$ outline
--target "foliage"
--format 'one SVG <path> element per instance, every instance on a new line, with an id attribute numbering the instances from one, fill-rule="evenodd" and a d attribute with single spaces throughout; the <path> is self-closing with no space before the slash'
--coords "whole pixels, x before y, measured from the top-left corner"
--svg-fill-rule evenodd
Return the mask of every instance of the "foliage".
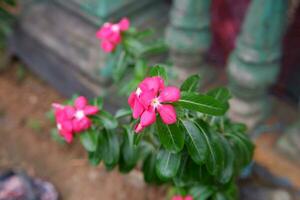
<path id="1" fill-rule="evenodd" d="M 138 134 L 134 132 L 134 125 L 138 121 L 132 117 L 132 111 L 129 107 L 122 108 L 113 115 L 104 110 L 101 96 L 89 102 L 100 109 L 99 113 L 91 116 L 92 126 L 87 131 L 74 135 L 80 138 L 82 146 L 86 149 L 90 163 L 97 166 L 102 161 L 108 171 L 118 167 L 120 172 L 127 173 L 139 166 L 143 173 L 145 181 L 150 184 L 166 184 L 172 186 L 171 193 L 179 195 L 192 195 L 195 200 L 202 200 L 237 199 L 237 187 L 235 181 L 241 170 L 251 162 L 254 146 L 245 133 L 246 129 L 244 125 L 233 122 L 225 116 L 229 106 L 230 92 L 224 87 L 216 88 L 203 93 L 198 92 L 200 77 L 196 75 L 192 75 L 183 82 L 180 88 L 181 96 L 179 100 L 170 104 L 174 106 L 177 114 L 176 123 L 170 124 L 165 124 L 157 113 L 156 122 Z M 138 32 L 132 28 L 122 34 L 122 42 L 110 56 L 110 63 L 113 67 L 113 80 L 122 85 L 122 89 L 127 95 L 138 87 L 138 83 L 146 77 L 160 77 L 167 81 L 169 74 L 164 65 L 155 65 L 149 68 L 144 55 L 157 51 L 159 45 L 145 45 L 140 41 L 148 32 Z"/>

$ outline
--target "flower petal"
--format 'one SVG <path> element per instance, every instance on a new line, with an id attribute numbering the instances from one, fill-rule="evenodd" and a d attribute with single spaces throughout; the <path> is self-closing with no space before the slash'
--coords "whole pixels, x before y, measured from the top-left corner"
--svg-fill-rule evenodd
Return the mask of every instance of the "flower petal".
<path id="1" fill-rule="evenodd" d="M 176 112 L 173 106 L 171 105 L 167 105 L 161 104 L 161 105 L 157 107 L 157 109 L 161 117 L 163 122 L 166 124 L 172 124 L 176 122 Z"/>
<path id="2" fill-rule="evenodd" d="M 71 143 L 73 140 L 73 136 L 72 132 L 63 131 L 62 135 L 67 143 Z"/>
<path id="3" fill-rule="evenodd" d="M 72 106 L 68 105 L 64 107 L 63 112 L 65 112 L 65 115 L 67 119 L 72 119 L 74 116 L 75 112 L 75 108 Z"/>
<path id="4" fill-rule="evenodd" d="M 70 120 L 66 120 L 61 122 L 60 121 L 61 126 L 61 130 L 69 132 L 72 132 L 73 128 L 72 121 Z"/>
<path id="5" fill-rule="evenodd" d="M 107 39 L 110 35 L 112 33 L 111 26 L 112 28 L 112 24 L 110 23 L 106 23 L 97 31 L 96 36 L 99 39 Z"/>
<path id="6" fill-rule="evenodd" d="M 111 42 L 107 40 L 103 40 L 101 43 L 101 47 L 104 52 L 109 53 L 113 51 L 115 47 L 115 45 Z"/>
<path id="7" fill-rule="evenodd" d="M 141 82 L 139 86 L 143 92 L 146 91 L 153 90 L 156 94 L 161 90 L 162 90 L 164 86 L 164 82 L 162 78 L 158 76 L 154 77 L 150 77 L 146 78 Z"/>
<path id="8" fill-rule="evenodd" d="M 155 109 L 151 107 L 150 109 L 144 111 L 142 115 L 141 114 L 140 124 L 144 127 L 148 126 L 152 124 L 156 121 L 156 116 Z"/>
<path id="9" fill-rule="evenodd" d="M 80 96 L 76 98 L 74 104 L 76 109 L 82 109 L 88 104 L 88 100 L 83 96 Z"/>
<path id="10" fill-rule="evenodd" d="M 193 200 L 193 197 L 190 195 L 186 195 L 188 196 L 185 196 L 184 200 Z"/>
<path id="11" fill-rule="evenodd" d="M 99 108 L 96 106 L 89 105 L 85 106 L 84 110 L 84 114 L 87 115 L 95 115 L 98 111 L 99 113 Z"/>
<path id="12" fill-rule="evenodd" d="M 180 98 L 180 91 L 177 87 L 173 86 L 167 86 L 169 87 L 165 87 L 161 92 L 159 96 L 159 100 L 162 102 L 174 102 L 179 100 Z"/>
<path id="13" fill-rule="evenodd" d="M 136 133 L 142 132 L 141 131 L 145 128 L 140 124 L 142 123 L 138 123 L 138 125 L 137 123 L 134 129 Z"/>
<path id="14" fill-rule="evenodd" d="M 135 92 L 132 92 L 128 98 L 128 103 L 132 110 L 134 107 L 134 103 L 136 99 L 136 95 Z"/>
<path id="15" fill-rule="evenodd" d="M 78 133 L 83 131 L 86 130 L 91 127 L 92 123 L 90 119 L 86 117 L 84 117 L 80 119 L 74 119 L 73 122 L 73 130 Z"/>
<path id="16" fill-rule="evenodd" d="M 133 112 L 133 118 L 136 119 L 142 114 L 144 110 L 144 106 L 140 103 L 138 99 L 136 99 L 134 103 Z"/>
<path id="17" fill-rule="evenodd" d="M 153 91 L 155 90 L 147 90 L 149 91 L 142 92 L 140 96 L 139 100 L 143 105 L 146 109 L 147 108 L 151 105 L 152 101 L 156 96 L 156 92 Z"/>
<path id="18" fill-rule="evenodd" d="M 183 200 L 183 197 L 179 195 L 175 195 L 177 196 L 173 196 L 172 199 L 173 200 Z"/>
<path id="19" fill-rule="evenodd" d="M 124 17 L 125 18 L 122 18 L 120 22 L 118 24 L 120 28 L 121 31 L 125 31 L 129 29 L 130 25 L 130 22 L 128 18 Z"/>

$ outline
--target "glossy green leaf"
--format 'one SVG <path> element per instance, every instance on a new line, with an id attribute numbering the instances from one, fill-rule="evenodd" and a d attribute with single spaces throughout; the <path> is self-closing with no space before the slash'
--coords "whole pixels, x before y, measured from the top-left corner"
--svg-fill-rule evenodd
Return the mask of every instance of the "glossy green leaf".
<path id="1" fill-rule="evenodd" d="M 197 126 L 201 135 L 203 135 L 204 140 L 208 148 L 206 159 L 205 163 L 209 172 L 214 175 L 221 171 L 224 165 L 224 156 L 222 146 L 218 137 L 217 133 L 212 133 L 210 132 L 206 123 L 202 121 L 198 121 Z"/>
<path id="2" fill-rule="evenodd" d="M 101 110 L 103 107 L 103 98 L 101 97 L 97 97 L 95 98 L 94 98 L 92 103 L 95 107 L 96 106 Z"/>
<path id="3" fill-rule="evenodd" d="M 167 73 L 165 67 L 163 67 L 159 65 L 155 65 L 151 67 L 150 68 L 149 75 L 152 76 L 158 76 L 162 77 L 166 82 L 168 79 Z"/>
<path id="4" fill-rule="evenodd" d="M 101 110 L 101 111 L 99 115 L 97 115 L 99 119 L 99 122 L 107 129 L 113 129 L 117 128 L 118 124 L 117 120 L 109 113 L 105 111 Z"/>
<path id="5" fill-rule="evenodd" d="M 171 152 L 176 153 L 182 150 L 184 145 L 184 133 L 182 129 L 180 129 L 177 123 L 171 125 L 167 125 L 163 123 L 161 119 L 159 118 L 156 123 L 156 128 L 159 138 L 160 141 L 164 148 Z"/>
<path id="6" fill-rule="evenodd" d="M 118 110 L 115 115 L 115 118 L 120 118 L 128 116 L 130 116 L 132 113 L 131 109 L 128 107 L 127 108 L 123 108 Z"/>
<path id="7" fill-rule="evenodd" d="M 205 185 L 198 185 L 193 187 L 189 190 L 189 194 L 191 194 L 194 198 L 194 200 L 206 200 L 210 198 L 214 192 L 214 190 L 211 186 Z"/>
<path id="8" fill-rule="evenodd" d="M 216 88 L 211 90 L 207 92 L 207 95 L 211 96 L 220 101 L 224 103 L 225 103 L 231 98 L 231 94 L 229 90 L 227 88 L 221 87 L 220 88 Z"/>
<path id="9" fill-rule="evenodd" d="M 87 151 L 91 152 L 96 151 L 97 143 L 97 137 L 95 132 L 91 130 L 89 130 L 85 132 L 80 134 L 80 139 L 81 143 Z"/>
<path id="10" fill-rule="evenodd" d="M 199 88 L 200 80 L 200 76 L 198 75 L 193 75 L 189 77 L 183 82 L 183 84 L 181 86 L 180 90 L 183 91 L 190 92 L 194 92 Z"/>
<path id="11" fill-rule="evenodd" d="M 151 44 L 147 44 L 141 52 L 141 55 L 140 56 L 144 57 L 150 55 L 162 53 L 166 52 L 168 49 L 164 41 L 157 41 L 159 42 L 155 42 Z"/>
<path id="12" fill-rule="evenodd" d="M 201 112 L 205 114 L 216 115 L 216 116 L 223 115 L 228 109 L 229 108 L 228 104 L 224 103 L 221 102 L 210 96 L 206 95 L 202 95 L 195 93 L 186 92 L 182 92 L 181 94 L 181 98 L 176 104 L 190 110 L 195 111 Z"/>
<path id="13" fill-rule="evenodd" d="M 121 158 L 123 162 L 123 166 L 127 166 L 126 167 L 128 171 L 133 168 L 136 164 L 138 159 L 138 150 L 137 146 L 134 145 L 134 136 L 135 134 L 132 129 L 128 125 L 124 125 L 124 136 L 123 143 L 121 147 Z"/>
<path id="14" fill-rule="evenodd" d="M 181 154 L 177 153 L 172 153 L 166 150 L 162 149 L 161 149 L 157 155 L 156 162 L 156 171 L 158 176 L 162 179 L 169 179 L 175 176 L 178 170 L 180 163 L 181 158 Z"/>
<path id="15" fill-rule="evenodd" d="M 208 147 L 205 141 L 206 139 L 194 123 L 188 120 L 183 120 L 182 123 L 186 133 L 186 144 L 189 154 L 194 161 L 198 164 L 203 164 L 206 159 L 207 155 Z"/>
<path id="16" fill-rule="evenodd" d="M 228 183 L 231 179 L 233 175 L 234 169 L 234 159 L 235 155 L 233 150 L 226 138 L 222 136 L 220 136 L 220 141 L 222 145 L 224 152 L 224 165 L 223 169 L 219 172 L 218 178 L 219 182 L 223 184 Z"/>
<path id="17" fill-rule="evenodd" d="M 156 173 L 155 164 L 156 166 L 156 155 L 153 153 L 151 153 L 145 160 L 143 164 L 142 171 L 143 169 L 144 178 L 145 182 L 150 183 L 155 183 L 159 182 L 159 179 Z"/>
<path id="18" fill-rule="evenodd" d="M 119 159 L 120 150 L 120 146 L 118 138 L 116 134 L 108 130 L 106 130 L 99 134 L 99 145 L 101 149 L 101 156 L 106 166 L 113 166 L 117 164 Z"/>

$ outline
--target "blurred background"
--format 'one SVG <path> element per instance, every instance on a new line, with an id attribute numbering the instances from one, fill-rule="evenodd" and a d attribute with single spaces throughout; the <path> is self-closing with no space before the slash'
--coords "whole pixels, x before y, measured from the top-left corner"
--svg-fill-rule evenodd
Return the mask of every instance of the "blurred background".
<path id="1" fill-rule="evenodd" d="M 300 114 L 300 11 L 299 0 L 67 0 L 0 0 L 0 169 L 0 200 L 5 199 L 6 190 L 14 187 L 19 183 L 35 182 L 21 191 L 33 190 L 40 195 L 32 199 L 57 199 L 58 194 L 61 199 L 79 200 L 106 199 L 164 199 L 166 188 L 145 185 L 141 174 L 137 171 L 123 176 L 115 171 L 109 173 L 101 166 L 96 168 L 89 166 L 84 152 L 76 143 L 65 145 L 53 141 L 53 125 L 48 115 L 52 102 L 61 102 L 76 93 L 87 96 L 106 95 L 108 109 L 114 111 L 122 102 L 112 94 L 115 89 L 108 75 L 101 73 L 107 60 L 107 55 L 101 51 L 95 32 L 105 21 L 117 21 L 126 15 L 138 29 L 152 28 L 155 32 L 154 38 L 164 39 L 169 48 L 168 52 L 152 60 L 172 64 L 179 81 L 193 73 L 199 73 L 203 80 L 203 90 L 214 86 L 227 85 L 233 94 L 229 116 L 234 120 L 246 123 L 249 128 L 249 134 L 256 144 L 254 163 L 241 175 L 240 186 L 241 199 L 273 199 L 279 200 L 300 199 Z M 4 184 L 8 177 L 20 177 L 21 182 L 10 182 L 9 186 Z"/>

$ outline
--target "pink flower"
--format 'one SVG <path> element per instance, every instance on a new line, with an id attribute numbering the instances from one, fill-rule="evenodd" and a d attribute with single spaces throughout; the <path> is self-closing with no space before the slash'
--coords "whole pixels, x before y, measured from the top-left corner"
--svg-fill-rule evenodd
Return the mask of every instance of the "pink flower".
<path id="1" fill-rule="evenodd" d="M 74 103 L 75 109 L 74 117 L 73 122 L 73 130 L 76 132 L 81 132 L 88 129 L 92 124 L 90 120 L 87 116 L 91 115 L 95 115 L 99 110 L 98 107 L 90 105 L 88 105 L 88 102 L 86 98 L 82 96 L 76 98 Z"/>
<path id="2" fill-rule="evenodd" d="M 176 122 L 176 111 L 172 105 L 165 103 L 170 103 L 178 101 L 180 98 L 180 91 L 177 87 L 171 86 L 164 87 L 164 82 L 162 78 L 157 76 L 158 77 L 152 77 L 144 79 L 139 85 L 136 91 L 132 93 L 129 97 L 128 102 L 130 106 L 133 111 L 133 117 L 136 119 L 140 117 L 140 121 L 138 125 L 136 125 L 135 130 L 136 132 L 140 132 L 146 127 L 152 124 L 156 121 L 156 111 L 158 112 L 162 120 L 166 124 L 172 124 Z"/>
<path id="3" fill-rule="evenodd" d="M 75 106 L 66 105 L 66 106 L 54 103 L 52 105 L 55 110 L 55 117 L 59 133 L 68 143 L 72 142 L 74 134 L 74 133 L 78 133 L 83 131 L 86 130 L 91 127 L 92 123 L 90 119 L 86 116 L 97 114 L 96 113 L 100 110 L 95 106 L 88 105 L 87 99 L 84 97 L 80 96 L 74 102 Z"/>
<path id="4" fill-rule="evenodd" d="M 128 30 L 130 26 L 130 22 L 127 18 L 123 18 L 120 22 L 115 24 L 109 23 L 104 23 L 102 27 L 97 31 L 96 36 L 97 38 L 101 40 L 101 47 L 104 51 L 108 53 L 112 52 L 121 41 L 122 41 L 121 32 Z"/>
<path id="5" fill-rule="evenodd" d="M 175 196 L 174 197 L 173 195 L 172 200 L 193 200 L 193 197 L 190 195 L 185 196 L 185 197 L 178 195 Z"/>

